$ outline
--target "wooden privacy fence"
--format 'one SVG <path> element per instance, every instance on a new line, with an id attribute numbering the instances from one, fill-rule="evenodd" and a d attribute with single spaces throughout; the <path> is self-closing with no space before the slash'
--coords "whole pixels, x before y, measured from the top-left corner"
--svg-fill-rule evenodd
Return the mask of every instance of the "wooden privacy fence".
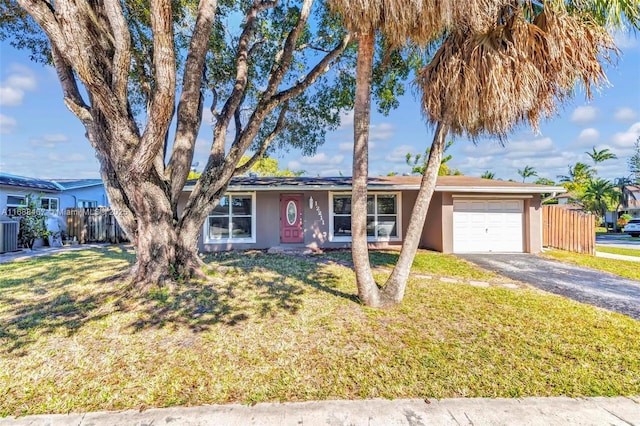
<path id="1" fill-rule="evenodd" d="M 66 211 L 67 237 L 71 239 L 76 238 L 80 243 L 97 242 L 104 242 L 117 243 L 129 240 L 118 223 L 112 210 L 103 208 L 69 208 Z"/>
<path id="2" fill-rule="evenodd" d="M 576 211 L 563 209 L 562 207 L 550 205 L 543 205 L 543 246 L 566 250 L 572 252 L 595 255 L 595 216 Z"/>

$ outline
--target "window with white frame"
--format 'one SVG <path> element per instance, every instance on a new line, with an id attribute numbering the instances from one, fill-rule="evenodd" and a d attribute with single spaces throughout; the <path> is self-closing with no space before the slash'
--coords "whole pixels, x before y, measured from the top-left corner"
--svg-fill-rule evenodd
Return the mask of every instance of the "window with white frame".
<path id="1" fill-rule="evenodd" d="M 40 197 L 39 201 L 39 205 L 41 209 L 51 211 L 58 211 L 59 202 L 58 198 L 46 197 Z"/>
<path id="2" fill-rule="evenodd" d="M 376 193 L 368 195 L 367 202 L 367 236 L 370 241 L 399 241 L 401 238 L 400 215 L 400 193 Z M 330 236 L 333 241 L 351 241 L 351 194 L 330 193 L 330 199 L 331 210 L 330 219 Z"/>
<path id="3" fill-rule="evenodd" d="M 6 205 L 6 214 L 12 216 L 17 214 L 17 209 L 26 207 L 26 196 L 20 195 L 8 195 Z"/>
<path id="4" fill-rule="evenodd" d="M 231 242 L 255 243 L 255 193 L 249 193 L 245 194 L 228 194 L 221 198 L 219 203 L 209 215 L 205 222 L 204 237 L 204 242 L 211 244 Z"/>

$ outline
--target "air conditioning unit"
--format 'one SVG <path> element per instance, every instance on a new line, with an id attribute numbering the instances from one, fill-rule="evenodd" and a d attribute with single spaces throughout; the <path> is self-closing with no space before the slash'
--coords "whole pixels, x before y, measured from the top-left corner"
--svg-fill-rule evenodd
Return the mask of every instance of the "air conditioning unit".
<path id="1" fill-rule="evenodd" d="M 18 242 L 19 222 L 14 220 L 7 217 L 0 217 L 0 253 L 10 252 L 18 250 Z"/>

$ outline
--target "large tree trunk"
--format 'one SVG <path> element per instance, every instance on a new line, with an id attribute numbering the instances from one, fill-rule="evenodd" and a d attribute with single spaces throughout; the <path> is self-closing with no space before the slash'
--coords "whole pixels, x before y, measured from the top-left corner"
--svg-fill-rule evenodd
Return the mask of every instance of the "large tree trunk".
<path id="1" fill-rule="evenodd" d="M 411 216 L 399 258 L 390 277 L 382 290 L 383 304 L 392 304 L 401 302 L 404 296 L 406 285 L 422 234 L 427 213 L 436 185 L 439 170 L 445 146 L 445 140 L 449 127 L 439 122 L 436 129 L 426 168 Z"/>
<path id="2" fill-rule="evenodd" d="M 368 142 L 370 119 L 370 101 L 374 48 L 374 32 L 369 32 L 360 34 L 358 45 L 358 53 L 356 71 L 356 89 L 354 109 L 354 140 L 352 184 L 351 225 L 352 247 L 352 257 L 355 271 L 359 297 L 362 303 L 375 307 L 380 306 L 380 293 L 372 274 L 368 254 L 367 229 L 367 195 L 368 173 Z"/>

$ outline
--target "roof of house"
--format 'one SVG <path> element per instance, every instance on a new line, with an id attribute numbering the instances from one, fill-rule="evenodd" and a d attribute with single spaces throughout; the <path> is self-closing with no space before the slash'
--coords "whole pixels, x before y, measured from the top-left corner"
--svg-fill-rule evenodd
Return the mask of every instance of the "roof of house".
<path id="1" fill-rule="evenodd" d="M 228 187 L 228 191 L 244 191 L 303 190 L 350 190 L 352 182 L 351 177 L 233 177 Z M 436 185 L 436 191 L 443 192 L 509 193 L 534 193 L 565 192 L 565 188 L 557 186 L 550 186 L 497 180 L 493 180 L 464 176 L 439 176 Z M 384 176 L 382 177 L 369 177 L 368 188 L 372 190 L 418 190 L 423 176 Z M 185 187 L 185 191 L 192 191 L 197 180 L 190 180 Z"/>
<path id="2" fill-rule="evenodd" d="M 101 179 L 56 179 L 52 182 L 54 182 L 60 186 L 64 190 L 76 189 L 102 185 L 103 183 Z"/>
<path id="3" fill-rule="evenodd" d="M 28 189 L 33 189 L 48 192 L 58 192 L 67 190 L 83 188 L 102 185 L 103 183 L 101 179 L 59 179 L 51 180 L 37 179 L 0 172 L 0 185 Z"/>
<path id="4" fill-rule="evenodd" d="M 0 185 L 7 186 L 29 189 L 33 189 L 48 192 L 58 192 L 61 188 L 53 182 L 45 180 L 37 179 L 9 174 L 0 172 Z"/>

